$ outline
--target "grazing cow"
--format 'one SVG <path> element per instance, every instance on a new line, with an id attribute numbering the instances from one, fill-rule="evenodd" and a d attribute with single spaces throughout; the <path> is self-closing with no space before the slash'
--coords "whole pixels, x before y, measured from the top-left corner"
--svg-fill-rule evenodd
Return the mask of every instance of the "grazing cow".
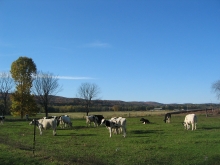
<path id="1" fill-rule="evenodd" d="M 48 130 L 47 129 L 51 128 L 53 129 L 53 133 L 54 137 L 56 135 L 57 121 L 57 120 L 53 118 L 51 119 L 41 119 L 37 120 L 33 119 L 29 124 L 31 125 L 35 125 L 34 124 L 38 127 L 40 131 L 40 135 L 42 135 L 42 129 Z"/>
<path id="2" fill-rule="evenodd" d="M 0 123 L 3 124 L 4 122 L 5 116 L 0 116 Z"/>
<path id="3" fill-rule="evenodd" d="M 189 114 L 185 116 L 185 119 L 183 124 L 185 128 L 185 129 L 189 130 L 190 128 L 190 123 L 192 126 L 192 131 L 195 130 L 196 130 L 197 118 L 198 117 L 194 114 Z"/>
<path id="4" fill-rule="evenodd" d="M 102 126 L 102 124 L 106 126 L 106 127 L 109 131 L 110 135 L 111 138 L 112 134 L 113 129 L 114 129 L 118 130 L 119 126 L 118 128 L 118 124 L 115 124 L 117 123 L 109 120 L 103 119 L 102 118 L 101 124 Z"/>
<path id="5" fill-rule="evenodd" d="M 117 134 L 123 132 L 123 136 L 126 137 L 126 118 L 119 117 L 117 118 L 118 117 L 115 117 L 111 118 L 109 122 L 112 122 L 113 123 L 113 127 L 112 128 L 110 123 L 110 126 L 108 126 L 104 123 L 103 122 L 104 120 L 102 119 L 102 123 L 106 125 L 106 126 L 109 130 L 109 131 L 113 132 Z M 107 122 L 109 121 L 107 120 L 106 120 Z M 111 135 L 110 136 L 111 138 Z"/>
<path id="6" fill-rule="evenodd" d="M 144 124 L 149 124 L 151 122 L 147 119 L 141 118 L 140 121 Z"/>
<path id="7" fill-rule="evenodd" d="M 57 124 L 57 128 L 59 126 L 60 122 L 59 117 L 55 116 L 50 116 L 46 117 L 43 117 L 43 119 L 56 119 Z"/>
<path id="8" fill-rule="evenodd" d="M 91 126 L 92 121 L 94 123 L 94 127 L 97 127 L 98 119 L 95 115 L 89 115 L 91 116 L 86 116 L 86 123 L 88 128 L 88 124 Z"/>
<path id="9" fill-rule="evenodd" d="M 166 113 L 165 115 L 164 122 L 166 123 L 170 123 L 171 119 L 171 113 Z"/>
<path id="10" fill-rule="evenodd" d="M 103 119 L 104 119 L 103 115 L 93 115 L 96 116 L 98 120 L 97 119 L 97 124 L 100 125 L 102 120 Z"/>
<path id="11" fill-rule="evenodd" d="M 70 117 L 67 115 L 62 115 L 64 116 L 59 116 L 58 119 L 60 123 L 62 129 L 63 128 L 69 126 L 71 129 L 72 127 L 72 123 Z"/>

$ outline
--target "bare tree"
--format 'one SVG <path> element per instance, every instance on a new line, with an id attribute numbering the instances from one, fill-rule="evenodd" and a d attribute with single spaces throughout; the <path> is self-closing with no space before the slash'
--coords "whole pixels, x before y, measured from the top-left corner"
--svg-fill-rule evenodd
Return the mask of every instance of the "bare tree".
<path id="1" fill-rule="evenodd" d="M 97 97 L 100 92 L 100 89 L 96 84 L 84 83 L 79 87 L 78 92 L 79 96 L 83 99 L 86 109 L 86 113 L 88 117 L 89 109 L 89 108 L 92 102 L 91 103 L 92 99 L 93 99 Z"/>
<path id="2" fill-rule="evenodd" d="M 218 99 L 220 99 L 220 80 L 216 81 L 216 82 L 212 84 L 212 88 L 214 92 L 215 93 L 216 93 Z"/>
<path id="3" fill-rule="evenodd" d="M 3 100 L 3 104 L 1 112 L 3 116 L 7 113 L 8 109 L 8 104 L 10 97 L 9 99 L 9 94 L 11 93 L 14 86 L 14 82 L 12 78 L 11 77 L 10 73 L 5 72 L 1 72 L 3 73 L 0 73 L 0 91 L 1 99 Z"/>
<path id="4" fill-rule="evenodd" d="M 38 72 L 33 83 L 33 93 L 36 95 L 39 102 L 43 108 L 44 108 L 46 117 L 48 117 L 48 106 L 51 101 L 51 100 L 56 94 L 62 90 L 62 88 L 58 83 L 58 76 L 54 76 L 53 74 L 49 73 L 44 73 L 41 71 L 39 72 Z"/>

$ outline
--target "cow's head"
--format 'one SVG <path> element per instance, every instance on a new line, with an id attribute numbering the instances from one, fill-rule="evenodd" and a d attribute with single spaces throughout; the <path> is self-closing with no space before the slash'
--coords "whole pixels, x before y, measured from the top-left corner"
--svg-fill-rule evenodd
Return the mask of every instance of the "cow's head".
<path id="1" fill-rule="evenodd" d="M 143 118 L 141 118 L 140 121 L 145 121 L 145 119 Z"/>
<path id="2" fill-rule="evenodd" d="M 38 125 L 39 122 L 37 120 L 33 119 L 29 124 L 30 125 Z"/>
<path id="3" fill-rule="evenodd" d="M 181 123 L 185 126 L 188 124 L 185 122 Z"/>

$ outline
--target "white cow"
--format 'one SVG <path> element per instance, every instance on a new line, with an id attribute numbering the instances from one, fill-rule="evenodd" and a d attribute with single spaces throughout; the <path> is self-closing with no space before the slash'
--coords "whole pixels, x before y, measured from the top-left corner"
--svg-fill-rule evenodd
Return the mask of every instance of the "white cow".
<path id="1" fill-rule="evenodd" d="M 92 122 L 94 123 L 94 127 L 97 127 L 98 123 L 97 125 L 98 121 L 98 120 L 97 116 L 93 115 L 89 115 L 91 116 L 86 116 L 86 120 L 87 128 L 89 123 L 90 127 Z"/>
<path id="2" fill-rule="evenodd" d="M 62 129 L 63 128 L 69 126 L 71 129 L 72 127 L 72 123 L 70 117 L 67 115 L 62 115 L 64 116 L 60 116 L 58 119 L 60 123 Z"/>
<path id="3" fill-rule="evenodd" d="M 38 127 L 40 131 L 40 135 L 42 135 L 42 129 L 48 130 L 47 129 L 51 128 L 53 129 L 53 133 L 54 137 L 56 135 L 57 121 L 56 119 L 52 118 L 50 119 L 44 119 L 34 120 L 34 119 L 28 124 L 33 125 L 34 125 L 34 124 Z"/>
<path id="4" fill-rule="evenodd" d="M 189 114 L 185 116 L 185 119 L 183 124 L 185 128 L 185 129 L 189 130 L 190 128 L 190 123 L 192 126 L 192 130 L 196 130 L 197 118 L 198 117 L 194 114 Z"/>

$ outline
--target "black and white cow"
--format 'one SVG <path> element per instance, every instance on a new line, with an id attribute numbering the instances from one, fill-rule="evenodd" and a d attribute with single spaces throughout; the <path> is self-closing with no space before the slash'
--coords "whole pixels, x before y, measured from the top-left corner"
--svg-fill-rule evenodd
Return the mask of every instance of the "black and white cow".
<path id="1" fill-rule="evenodd" d="M 109 130 L 110 136 L 111 138 L 112 134 L 112 133 L 114 129 L 117 130 L 119 129 L 119 127 L 117 123 L 116 122 L 104 119 L 102 119 L 101 124 L 101 125 L 105 125 L 108 130 Z"/>
<path id="2" fill-rule="evenodd" d="M 149 124 L 151 122 L 147 119 L 141 118 L 140 121 L 144 124 Z"/>
<path id="3" fill-rule="evenodd" d="M 40 132 L 40 135 L 42 135 L 42 129 L 46 129 L 45 130 L 52 128 L 53 129 L 53 133 L 54 137 L 56 135 L 57 121 L 55 118 L 50 118 L 52 119 L 41 119 L 37 120 L 33 119 L 29 124 L 31 125 L 35 125 L 39 128 Z"/>
<path id="4" fill-rule="evenodd" d="M 0 123 L 3 124 L 5 119 L 5 116 L 0 116 Z"/>
<path id="5" fill-rule="evenodd" d="M 103 115 L 93 115 L 96 116 L 98 120 L 97 119 L 97 124 L 100 125 L 102 120 L 103 119 L 104 119 Z"/>
<path id="6" fill-rule="evenodd" d="M 72 128 L 72 123 L 70 117 L 67 115 L 61 115 L 63 116 L 59 116 L 58 119 L 60 123 L 62 129 L 63 128 L 64 128 L 68 126 L 71 128 Z"/>
<path id="7" fill-rule="evenodd" d="M 107 128 L 108 128 L 110 133 L 110 138 L 111 136 L 111 134 L 112 132 L 117 134 L 119 133 L 123 133 L 123 137 L 126 137 L 126 118 L 118 117 L 114 117 L 109 120 L 102 119 L 102 123 L 100 124 L 105 124 Z"/>
<path id="8" fill-rule="evenodd" d="M 91 116 L 86 116 L 86 120 L 87 128 L 89 124 L 91 126 L 92 121 L 94 123 L 94 127 L 97 127 L 98 125 L 98 118 L 94 115 L 89 115 Z"/>
<path id="9" fill-rule="evenodd" d="M 166 123 L 170 123 L 171 119 L 171 113 L 166 113 L 165 115 L 164 122 Z"/>

